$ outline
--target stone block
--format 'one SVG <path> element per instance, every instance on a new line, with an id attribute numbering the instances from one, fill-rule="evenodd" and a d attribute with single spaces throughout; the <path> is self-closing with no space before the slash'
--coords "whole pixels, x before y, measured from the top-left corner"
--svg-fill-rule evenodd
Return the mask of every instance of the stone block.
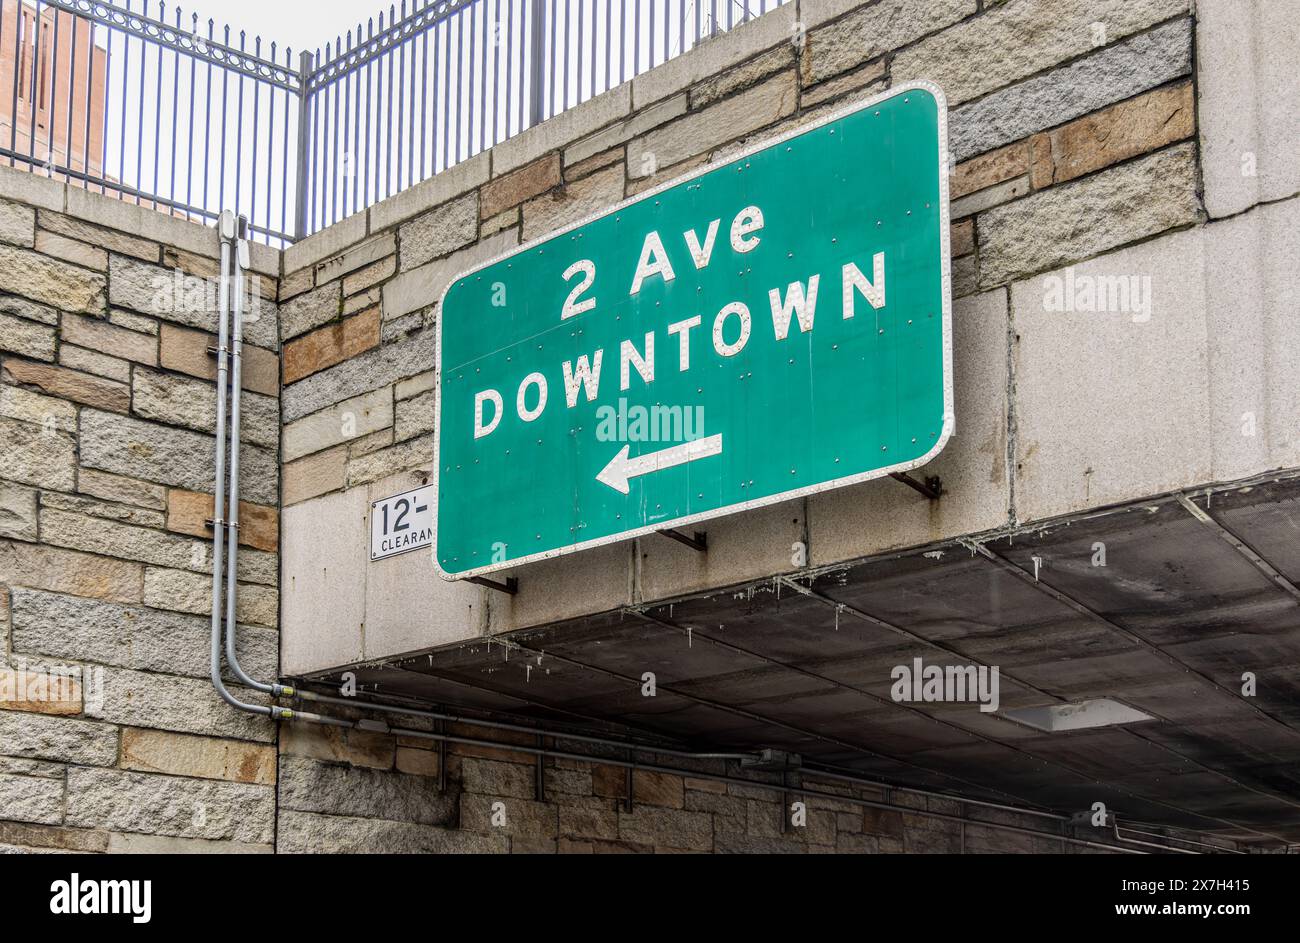
<path id="1" fill-rule="evenodd" d="M 384 285 L 382 294 L 383 316 L 385 321 L 390 321 L 412 312 L 439 303 L 444 290 L 458 275 L 471 268 L 506 253 L 519 244 L 519 234 L 514 228 L 498 233 L 447 257 L 401 273 Z"/>
<path id="2" fill-rule="evenodd" d="M 37 221 L 39 229 L 44 230 L 121 255 L 131 256 L 149 262 L 159 262 L 162 247 L 156 242 L 98 226 L 80 219 L 43 209 L 38 214 Z"/>
<path id="3" fill-rule="evenodd" d="M 348 400 L 290 423 L 283 428 L 283 459 L 288 462 L 391 426 L 393 422 L 393 396 L 391 386 L 384 387 Z"/>
<path id="4" fill-rule="evenodd" d="M 105 275 L 22 248 L 0 244 L 0 291 L 14 294 L 67 311 L 95 314 L 103 312 L 105 307 Z"/>
<path id="5" fill-rule="evenodd" d="M 283 354 L 284 383 L 288 384 L 342 362 L 380 345 L 380 308 L 372 308 L 338 322 L 307 334 L 285 344 Z"/>
<path id="6" fill-rule="evenodd" d="M 1161 85 L 1191 72 L 1191 23 L 1184 18 L 1099 50 L 1072 63 L 1018 83 L 954 110 L 950 117 L 950 149 L 954 158 L 959 161 L 1066 122 Z"/>
<path id="7" fill-rule="evenodd" d="M 955 23 L 977 11 L 975 0 L 886 0 L 880 3 L 866 5 L 830 25 L 810 32 L 800 60 L 804 84 L 811 85 L 890 52 Z"/>
<path id="8" fill-rule="evenodd" d="M 198 331 L 165 324 L 161 326 L 159 342 L 159 362 L 163 368 L 203 379 L 216 381 L 217 359 L 207 352 L 217 347 L 217 336 Z M 278 357 L 268 350 L 245 343 L 242 349 L 241 385 L 243 389 L 271 396 L 278 395 L 280 366 Z"/>
<path id="9" fill-rule="evenodd" d="M 484 151 L 410 187 L 394 196 L 372 206 L 369 211 L 371 233 L 376 233 L 394 226 L 430 208 L 447 202 L 453 198 L 478 187 L 488 179 L 491 160 L 495 157 L 501 167 L 499 147 L 490 151 Z"/>
<path id="10" fill-rule="evenodd" d="M 0 540 L 0 582 L 11 587 L 28 587 L 124 603 L 139 602 L 141 598 L 142 569 L 138 563 L 93 556 L 54 547 Z"/>
<path id="11" fill-rule="evenodd" d="M 56 233 L 41 230 L 36 233 L 34 248 L 39 252 L 58 259 L 101 271 L 107 271 L 108 252 L 103 248 L 63 236 Z"/>
<path id="12" fill-rule="evenodd" d="M 37 538 L 37 493 L 35 489 L 25 487 L 0 480 L 0 538 L 8 538 L 35 542 Z"/>
<path id="13" fill-rule="evenodd" d="M 71 436 L 57 431 L 47 431 L 43 427 L 8 419 L 0 419 L 0 438 L 5 444 L 0 453 L 0 477 L 14 482 L 65 491 L 72 491 L 75 479 L 75 443 Z"/>
<path id="14" fill-rule="evenodd" d="M 980 286 L 988 287 L 1098 253 L 1195 221 L 1198 213 L 1193 145 L 1184 143 L 1075 182 L 1051 188 L 986 212 L 979 225 Z"/>
<path id="15" fill-rule="evenodd" d="M 166 528 L 171 531 L 194 536 L 211 538 L 212 528 L 205 523 L 212 519 L 214 512 L 213 495 L 170 488 L 167 500 Z M 275 507 L 240 501 L 236 519 L 239 525 L 239 544 L 274 553 L 278 543 L 278 513 Z"/>
<path id="16" fill-rule="evenodd" d="M 140 507 L 158 510 L 166 509 L 166 488 L 136 479 L 101 472 L 91 469 L 81 469 L 78 474 L 77 491 L 106 500 L 136 505 Z"/>
<path id="17" fill-rule="evenodd" d="M 61 320 L 61 338 L 66 342 L 82 346 L 100 353 L 146 365 L 156 365 L 158 361 L 158 342 L 155 337 L 108 324 L 101 320 L 65 313 Z"/>
<path id="18" fill-rule="evenodd" d="M 121 832 L 234 841 L 252 844 L 269 844 L 274 840 L 275 794 L 272 787 L 119 771 L 75 768 L 69 771 L 67 790 L 67 824 L 74 827 L 106 829 Z"/>
<path id="19" fill-rule="evenodd" d="M 121 736 L 121 768 L 139 772 L 222 780 L 240 783 L 274 785 L 276 781 L 276 749 L 270 745 L 133 728 L 123 728 Z"/>
<path id="20" fill-rule="evenodd" d="M 56 780 L 12 775 L 0 773 L 0 809 L 4 810 L 4 818 L 23 822 L 45 824 L 60 824 L 63 820 L 63 783 Z"/>
<path id="21" fill-rule="evenodd" d="M 5 314 L 0 313 L 0 350 L 6 351 L 39 360 L 53 361 L 55 352 L 55 330 L 49 327 Z"/>
<path id="22" fill-rule="evenodd" d="M 792 69 L 746 91 L 679 119 L 631 141 L 628 146 L 628 174 L 634 178 L 649 176 L 659 168 L 667 168 L 689 158 L 706 153 L 730 140 L 744 136 L 792 114 L 797 106 L 798 88 L 795 74 Z M 525 212 L 525 239 L 530 238 Z"/>
<path id="23" fill-rule="evenodd" d="M 118 753 L 118 728 L 108 724 L 42 714 L 0 710 L 0 740 L 7 755 L 93 766 L 110 766 L 116 764 Z"/>
<path id="24" fill-rule="evenodd" d="M 479 192 L 470 192 L 401 225 L 399 230 L 401 271 L 406 271 L 452 252 L 474 242 L 478 232 L 479 210 Z"/>
<path id="25" fill-rule="evenodd" d="M 49 395 L 106 410 L 126 413 L 130 403 L 129 389 L 126 385 L 69 369 L 11 358 L 5 358 L 0 377 L 6 383 L 34 386 Z"/>
<path id="26" fill-rule="evenodd" d="M 954 26 L 898 52 L 891 63 L 891 81 L 895 84 L 923 78 L 942 87 L 952 107 L 1066 61 L 1089 53 L 1099 42 L 1110 44 L 1189 11 L 1189 0 L 1057 0 L 1051 3 L 1019 2 L 1002 4 L 965 23 Z M 1100 23 L 1100 32 L 1092 25 Z"/>

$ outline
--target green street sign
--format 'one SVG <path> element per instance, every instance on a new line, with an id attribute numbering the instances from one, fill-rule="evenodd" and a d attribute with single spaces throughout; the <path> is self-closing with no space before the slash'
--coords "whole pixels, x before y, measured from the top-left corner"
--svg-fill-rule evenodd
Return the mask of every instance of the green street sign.
<path id="1" fill-rule="evenodd" d="M 946 106 L 938 87 L 916 82 L 655 190 L 472 270 L 448 285 L 438 311 L 434 562 L 445 579 L 464 578 L 911 469 L 935 457 L 953 431 Z"/>

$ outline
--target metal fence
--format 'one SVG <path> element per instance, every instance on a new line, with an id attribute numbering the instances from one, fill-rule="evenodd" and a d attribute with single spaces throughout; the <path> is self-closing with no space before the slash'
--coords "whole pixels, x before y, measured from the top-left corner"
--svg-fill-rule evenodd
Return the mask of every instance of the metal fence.
<path id="1" fill-rule="evenodd" d="M 247 216 L 257 238 L 280 246 L 330 225 L 789 0 L 405 0 L 313 52 L 294 50 L 189 14 L 161 0 L 119 4 L 90 0 L 0 0 L 0 161 L 179 216 L 209 223 L 226 207 Z"/>

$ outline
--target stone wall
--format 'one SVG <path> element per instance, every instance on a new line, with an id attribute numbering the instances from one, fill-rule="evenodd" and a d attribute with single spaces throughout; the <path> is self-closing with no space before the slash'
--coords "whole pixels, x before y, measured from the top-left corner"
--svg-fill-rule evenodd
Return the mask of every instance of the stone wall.
<path id="1" fill-rule="evenodd" d="M 679 760 L 662 764 L 695 772 L 634 771 L 630 805 L 626 767 L 559 758 L 542 759 L 542 793 L 539 801 L 537 759 L 509 750 L 509 742 L 535 745 L 536 737 L 495 734 L 502 746 L 448 745 L 445 780 L 440 776 L 444 754 L 428 739 L 295 725 L 283 731 L 279 764 L 279 850 L 284 852 L 457 853 L 960 853 L 1023 852 L 1078 853 L 1099 850 L 1051 838 L 992 828 L 980 821 L 1087 840 L 1095 837 L 1031 816 L 965 806 L 953 800 L 863 786 L 850 787 L 793 774 L 788 794 L 759 784 L 780 782 L 778 774 L 744 776 L 725 765 Z M 483 728 L 451 724 L 445 732 L 454 737 L 485 738 Z M 783 811 L 797 801 L 805 804 L 801 825 L 789 821 L 796 813 Z M 887 808 L 851 802 L 851 798 L 892 806 Z M 560 742 L 561 751 L 578 749 Z"/>
<path id="2" fill-rule="evenodd" d="M 221 704 L 208 679 L 212 504 L 215 409 L 215 299 L 216 231 L 9 168 L 0 168 L 0 846 L 91 851 L 272 850 L 275 830 L 276 731 L 273 726 Z M 278 673 L 278 502 L 279 396 L 276 304 L 279 252 L 256 246 L 250 283 L 260 299 L 245 348 L 242 540 L 239 607 L 243 666 L 268 680 Z"/>

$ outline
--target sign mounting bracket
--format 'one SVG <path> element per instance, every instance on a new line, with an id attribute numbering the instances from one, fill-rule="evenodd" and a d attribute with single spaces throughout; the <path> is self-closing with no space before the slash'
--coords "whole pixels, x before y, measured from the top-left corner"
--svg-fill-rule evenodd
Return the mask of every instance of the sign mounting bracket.
<path id="1" fill-rule="evenodd" d="M 707 533 L 695 530 L 693 537 L 673 529 L 664 529 L 657 532 L 662 535 L 677 541 L 701 553 L 707 553 Z"/>
<path id="2" fill-rule="evenodd" d="M 514 577 L 508 577 L 504 583 L 479 576 L 474 576 L 470 577 L 465 577 L 466 581 L 474 583 L 512 596 L 517 594 L 518 590 L 518 579 Z"/>
<path id="3" fill-rule="evenodd" d="M 923 483 L 904 472 L 890 473 L 890 477 L 906 485 L 931 500 L 938 500 L 943 493 L 941 479 L 937 476 L 926 477 Z"/>

